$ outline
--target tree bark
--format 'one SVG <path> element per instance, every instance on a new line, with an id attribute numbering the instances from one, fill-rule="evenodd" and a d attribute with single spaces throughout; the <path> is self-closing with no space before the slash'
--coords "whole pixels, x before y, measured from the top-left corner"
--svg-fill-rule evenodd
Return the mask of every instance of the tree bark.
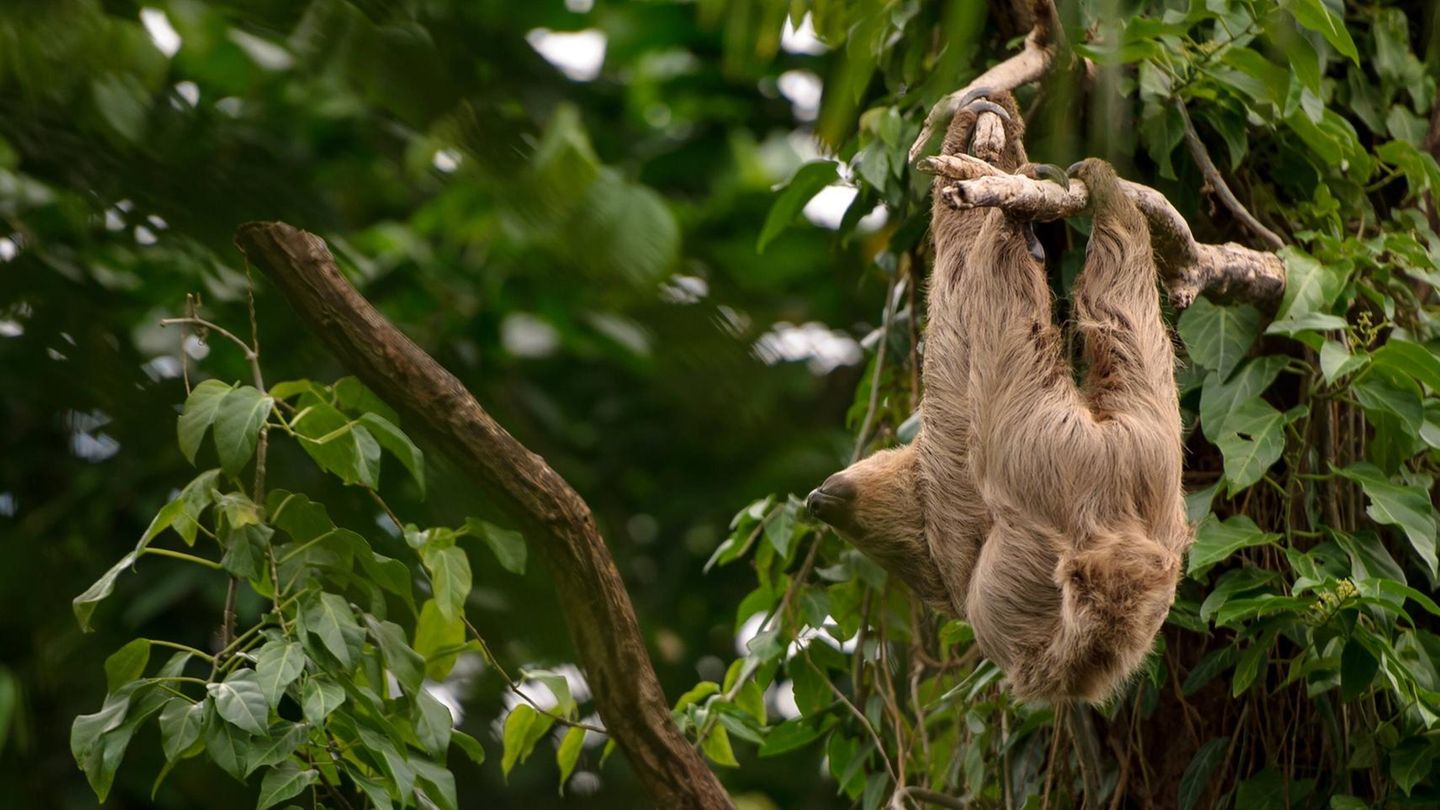
<path id="1" fill-rule="evenodd" d="M 404 417 L 406 424 L 443 451 L 508 509 L 546 560 L 578 656 L 607 729 L 658 806 L 665 808 L 733 808 L 728 795 L 692 745 L 678 731 L 648 654 L 627 591 L 586 503 L 542 458 L 527 449 L 494 420 L 456 378 L 384 318 L 344 278 L 322 239 L 281 222 L 244 224 L 237 232 L 236 243 L 246 256 L 267 275 L 309 327 L 349 369 Z"/>

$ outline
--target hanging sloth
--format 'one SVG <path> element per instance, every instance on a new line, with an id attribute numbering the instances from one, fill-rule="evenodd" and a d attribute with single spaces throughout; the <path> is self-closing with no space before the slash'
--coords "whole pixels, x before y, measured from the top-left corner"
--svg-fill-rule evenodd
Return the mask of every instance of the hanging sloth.
<path id="1" fill-rule="evenodd" d="M 809 508 L 939 611 L 967 619 L 981 651 L 1006 672 L 1012 691 L 1023 700 L 1103 702 L 1117 691 L 1144 661 L 1173 600 L 1182 555 L 1191 538 L 1181 487 L 1182 442 L 1171 341 L 1162 317 L 1147 224 L 1107 163 L 1091 159 L 1070 168 L 1089 187 L 1093 228 L 1073 298 L 1077 330 L 1084 343 L 1085 378 L 1078 386 L 1063 352 L 1062 332 L 1055 326 L 1042 254 L 1029 225 L 996 208 L 955 211 L 940 198 L 946 180 L 935 181 L 932 225 L 936 258 L 929 286 L 920 432 L 910 445 L 877 453 L 828 478 L 808 499 Z M 1005 147 L 1000 155 L 981 155 L 1005 171 L 1037 174 L 1023 153 L 1023 120 L 1008 93 L 962 106 L 947 131 L 944 154 L 968 152 L 978 113 L 990 110 L 1005 119 Z"/>

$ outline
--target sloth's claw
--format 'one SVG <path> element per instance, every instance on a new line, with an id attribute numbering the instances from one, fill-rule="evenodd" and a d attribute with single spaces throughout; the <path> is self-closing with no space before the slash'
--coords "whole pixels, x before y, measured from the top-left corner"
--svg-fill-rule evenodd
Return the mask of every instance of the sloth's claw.
<path id="1" fill-rule="evenodd" d="M 1037 261 L 1042 263 L 1047 259 L 1043 246 L 1034 232 L 1033 223 L 1026 223 L 1023 229 L 1025 235 L 1028 251 L 1031 257 Z"/>
<path id="2" fill-rule="evenodd" d="M 1034 179 L 1045 180 L 1055 183 L 1065 190 L 1069 190 L 1071 174 L 1069 170 L 1063 170 L 1057 165 L 1045 163 L 1029 164 L 1026 173 Z M 1076 168 L 1072 165 L 1071 169 Z"/>
<path id="3" fill-rule="evenodd" d="M 993 93 L 993 89 L 987 86 L 980 86 L 971 89 L 961 96 L 956 103 L 955 109 L 962 109 L 968 106 L 972 102 L 989 96 Z"/>
<path id="4" fill-rule="evenodd" d="M 992 113 L 998 116 L 1008 123 L 1012 119 L 1009 112 L 999 105 L 988 100 L 980 99 L 969 103 L 964 107 L 977 113 L 986 112 Z"/>

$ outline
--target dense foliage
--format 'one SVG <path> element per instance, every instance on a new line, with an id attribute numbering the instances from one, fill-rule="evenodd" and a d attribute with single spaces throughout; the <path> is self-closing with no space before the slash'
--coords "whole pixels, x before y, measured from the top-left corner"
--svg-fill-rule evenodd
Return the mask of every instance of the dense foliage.
<path id="1" fill-rule="evenodd" d="M 680 723 L 747 806 L 881 806 L 906 785 L 965 797 L 976 807 L 1072 806 L 1086 787 L 1124 806 L 1428 807 L 1440 800 L 1440 607 L 1436 607 L 1440 356 L 1432 289 L 1440 282 L 1435 212 L 1440 16 L 1428 4 L 1245 0 L 1060 3 L 1069 45 L 1041 86 L 1022 92 L 1032 158 L 1060 164 L 1095 154 L 1168 194 L 1207 242 L 1250 237 L 1210 196 L 1184 137 L 1187 116 L 1242 202 L 1283 239 L 1290 286 L 1277 312 L 1202 299 L 1177 317 L 1195 543 L 1180 595 L 1147 673 L 1091 722 L 1011 703 L 963 624 L 930 617 L 874 565 L 807 518 L 796 495 L 851 457 L 914 435 L 930 184 L 904 158 L 929 104 L 1017 46 L 1014 8 L 973 3 L 705 1 L 697 4 L 275 1 L 259 4 L 66 0 L 9 4 L 0 19 L 0 516 L 7 540 L 0 730 L 6 787 L 26 807 L 90 806 L 76 764 L 111 806 L 284 806 L 288 801 L 491 806 L 641 802 L 620 756 L 607 760 L 542 578 L 524 569 L 524 545 L 442 461 L 421 457 L 387 407 L 335 368 L 264 285 L 250 286 L 228 234 L 246 218 L 283 218 L 326 235 L 366 295 L 439 358 L 589 498 L 625 572 Z M 575 28 L 604 34 L 599 75 L 541 59 L 546 34 Z M 1062 308 L 1085 238 L 1079 222 L 1041 228 Z M 857 190 L 833 235 L 800 222 L 806 204 L 840 184 Z M 813 321 L 850 331 L 867 354 L 863 373 L 818 375 L 846 362 L 844 336 Z M 158 328 L 157 319 L 199 315 L 240 338 L 197 323 Z M 815 159 L 796 130 L 814 132 L 836 158 Z M 781 43 L 807 16 L 820 41 Z M 249 787 L 217 792 L 223 770 Z M 229 628 L 227 574 L 239 579 Z"/>

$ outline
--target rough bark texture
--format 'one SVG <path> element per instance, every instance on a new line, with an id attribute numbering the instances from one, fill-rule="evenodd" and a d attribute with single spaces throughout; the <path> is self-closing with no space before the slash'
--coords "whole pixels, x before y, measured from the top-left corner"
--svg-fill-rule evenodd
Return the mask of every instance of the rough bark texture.
<path id="1" fill-rule="evenodd" d="M 1201 293 L 1218 300 L 1242 300 L 1270 310 L 1277 306 L 1285 289 L 1285 263 L 1274 253 L 1252 249 L 1232 242 L 1217 245 L 1198 243 L 1184 219 L 1160 192 L 1137 183 L 1121 181 L 1125 192 L 1135 201 L 1149 223 L 1157 265 L 1172 302 L 1179 308 L 1187 307 Z M 1084 214 L 1089 206 L 1089 192 L 1084 183 L 1073 179 L 1067 188 L 1051 181 L 1038 181 L 1022 175 L 1005 174 L 982 160 L 962 155 L 929 157 L 917 164 L 918 169 L 957 180 L 942 192 L 942 197 L 956 208 L 999 207 L 1022 219 L 1046 221 Z"/>
<path id="2" fill-rule="evenodd" d="M 236 234 L 237 245 L 272 281 L 306 323 L 358 378 L 404 415 L 408 427 L 416 428 L 507 507 L 546 559 L 580 661 L 590 683 L 601 718 L 659 808 L 732 808 L 732 803 L 714 774 L 673 724 L 667 703 L 648 655 L 627 591 L 585 502 L 542 458 L 524 447 L 483 409 L 462 383 L 379 314 L 344 278 L 321 238 L 279 222 L 246 224 Z"/>

